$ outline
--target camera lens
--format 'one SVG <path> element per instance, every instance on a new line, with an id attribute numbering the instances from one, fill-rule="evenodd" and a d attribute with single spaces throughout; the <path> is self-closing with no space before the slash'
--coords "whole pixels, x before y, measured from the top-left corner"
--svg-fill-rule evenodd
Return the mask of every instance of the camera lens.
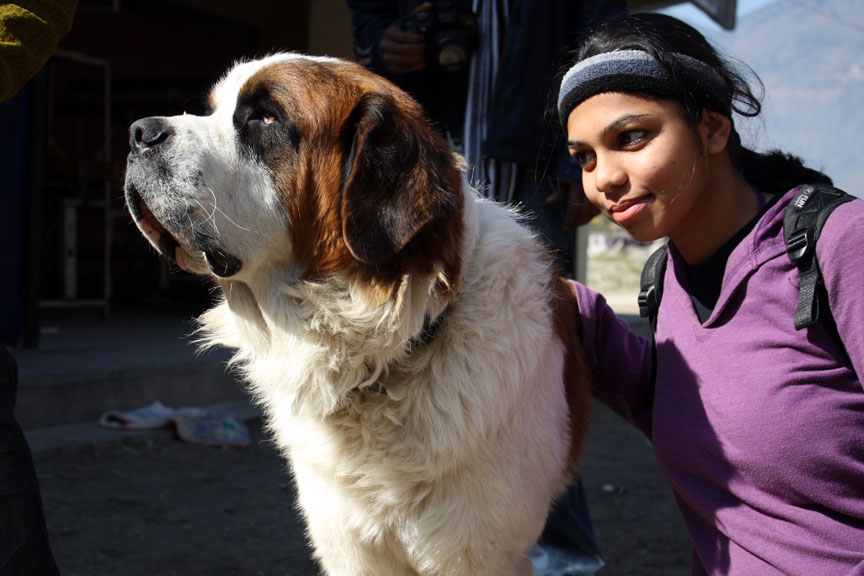
<path id="1" fill-rule="evenodd" d="M 463 46 L 451 44 L 443 47 L 438 54 L 438 65 L 444 70 L 450 72 L 457 72 L 463 69 L 466 63 L 467 55 Z"/>
<path id="2" fill-rule="evenodd" d="M 439 32 L 435 37 L 433 42 L 435 58 L 439 67 L 444 71 L 454 73 L 463 70 L 467 65 L 470 53 L 468 41 L 462 31 L 454 29 L 446 29 Z"/>

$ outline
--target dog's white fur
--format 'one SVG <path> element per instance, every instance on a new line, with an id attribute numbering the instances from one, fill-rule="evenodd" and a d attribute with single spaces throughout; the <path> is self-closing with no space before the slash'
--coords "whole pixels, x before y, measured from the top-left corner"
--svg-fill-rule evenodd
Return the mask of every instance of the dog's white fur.
<path id="1" fill-rule="evenodd" d="M 549 301 L 553 274 L 535 238 L 508 209 L 483 200 L 463 181 L 461 262 L 455 294 L 445 297 L 435 287 L 449 280 L 440 269 L 403 274 L 391 296 L 361 277 L 336 274 L 312 280 L 302 278 L 289 236 L 290 217 L 280 206 L 280 192 L 269 168 L 237 152 L 233 107 L 246 80 L 265 67 L 312 60 L 337 68 L 345 64 L 291 55 L 281 55 L 236 66 L 213 90 L 214 114 L 207 117 L 182 116 L 164 120 L 176 131 L 164 160 L 173 166 L 172 176 L 156 185 L 151 171 L 141 164 L 148 149 L 131 158 L 127 181 L 137 186 L 153 215 L 172 233 L 179 243 L 180 261 L 193 272 L 208 273 L 206 258 L 191 239 L 190 230 L 205 230 L 244 264 L 239 273 L 217 280 L 223 291 L 222 301 L 200 318 L 203 343 L 236 349 L 234 361 L 263 408 L 277 444 L 289 460 L 316 557 L 329 575 L 530 575 L 528 553 L 543 528 L 550 502 L 567 483 L 571 445 L 571 424 L 563 377 L 566 351 L 556 334 Z M 424 343 L 416 340 L 427 319 L 443 315 L 433 337 Z M 155 243 L 164 231 L 139 220 L 142 230 Z"/>

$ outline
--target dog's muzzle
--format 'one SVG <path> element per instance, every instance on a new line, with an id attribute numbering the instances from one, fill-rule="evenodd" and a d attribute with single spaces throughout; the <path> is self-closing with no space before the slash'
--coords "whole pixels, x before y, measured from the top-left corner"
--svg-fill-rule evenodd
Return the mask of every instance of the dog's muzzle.
<path id="1" fill-rule="evenodd" d="M 147 204 L 147 181 L 162 179 L 169 173 L 164 156 L 156 153 L 168 145 L 175 134 L 173 127 L 164 118 L 142 118 L 130 126 L 130 149 L 125 187 L 126 203 L 131 214 L 139 228 L 164 257 L 184 270 L 188 270 L 184 248 L 178 237 L 184 236 L 168 229 L 180 227 L 173 226 L 169 216 L 160 221 Z M 203 253 L 208 267 L 215 276 L 226 278 L 236 275 L 242 268 L 242 262 L 218 245 L 213 239 L 197 234 L 187 239 L 188 246 Z"/>

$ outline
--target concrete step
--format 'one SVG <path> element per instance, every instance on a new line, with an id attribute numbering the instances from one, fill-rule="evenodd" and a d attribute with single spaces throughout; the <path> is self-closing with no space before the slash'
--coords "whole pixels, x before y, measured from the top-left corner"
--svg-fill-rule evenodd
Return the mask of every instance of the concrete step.
<path id="1" fill-rule="evenodd" d="M 201 406 L 248 400 L 242 383 L 225 368 L 231 353 L 219 348 L 198 355 L 192 337 L 194 311 L 179 309 L 175 306 L 118 311 L 105 320 L 94 312 L 77 312 L 55 313 L 43 319 L 40 347 L 36 349 L 10 349 L 18 364 L 19 380 L 16 416 L 23 429 L 31 429 L 97 421 L 104 412 L 111 410 L 130 410 L 146 406 L 157 400 L 170 407 Z M 650 336 L 650 328 L 645 320 L 631 315 L 621 315 L 639 333 Z"/>
<path id="2" fill-rule="evenodd" d="M 190 313 L 174 310 L 149 309 L 118 312 L 105 319 L 92 312 L 68 311 L 45 318 L 42 324 L 40 346 L 35 349 L 9 349 L 18 364 L 19 385 L 15 416 L 24 429 L 59 426 L 98 420 L 106 410 L 133 410 L 157 400 L 170 407 L 203 406 L 247 399 L 243 386 L 225 367 L 230 352 L 216 349 L 199 355 L 189 336 L 194 328 Z"/>

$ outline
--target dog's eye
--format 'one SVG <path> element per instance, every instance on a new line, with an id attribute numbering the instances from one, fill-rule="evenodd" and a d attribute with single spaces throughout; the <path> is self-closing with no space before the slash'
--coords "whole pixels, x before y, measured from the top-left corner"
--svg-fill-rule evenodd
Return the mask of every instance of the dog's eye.
<path id="1" fill-rule="evenodd" d="M 249 118 L 249 122 L 257 121 L 260 122 L 266 126 L 268 126 L 278 122 L 279 120 L 278 116 L 274 113 L 265 109 L 261 108 L 257 108 L 252 113 Z"/>
<path id="2" fill-rule="evenodd" d="M 233 121 L 241 143 L 245 145 L 253 154 L 262 157 L 274 150 L 297 149 L 299 141 L 295 127 L 291 120 L 275 102 L 268 98 L 259 98 L 247 103 L 241 103 L 235 110 Z"/>

